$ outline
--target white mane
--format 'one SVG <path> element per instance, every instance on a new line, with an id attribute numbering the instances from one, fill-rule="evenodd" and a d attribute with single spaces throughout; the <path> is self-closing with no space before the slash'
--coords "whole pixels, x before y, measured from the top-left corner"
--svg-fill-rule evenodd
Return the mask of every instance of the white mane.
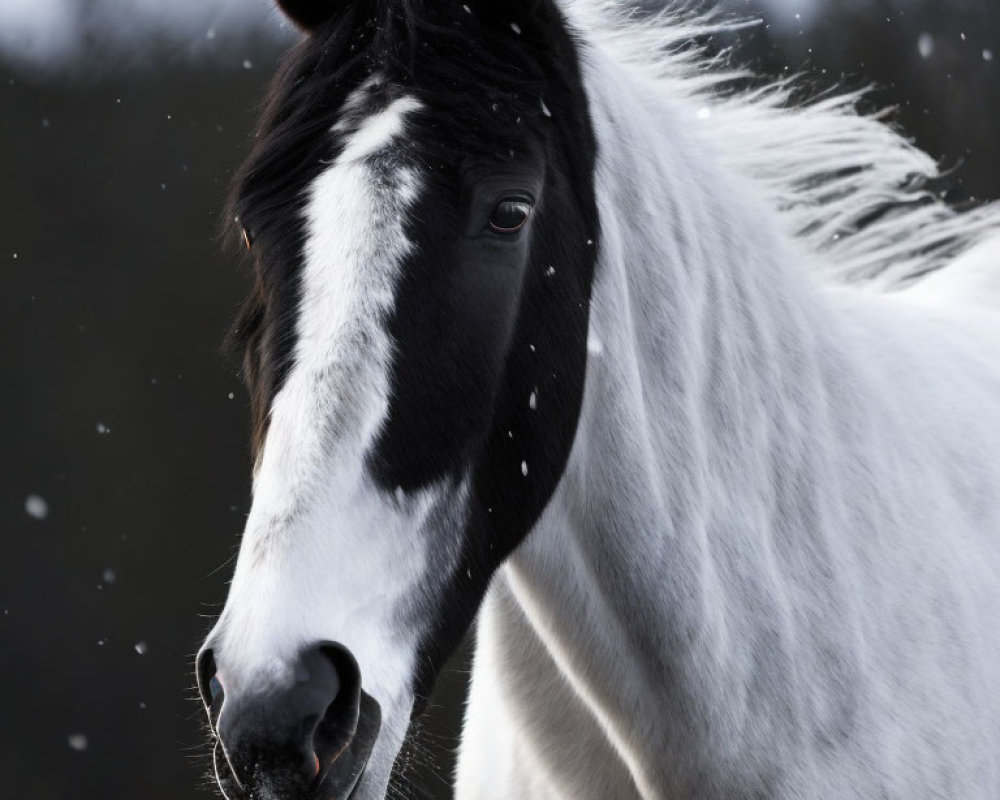
<path id="1" fill-rule="evenodd" d="M 788 232 L 814 253 L 827 279 L 842 283 L 864 282 L 882 288 L 900 287 L 934 271 L 1000 228 L 1000 204 L 993 203 L 958 211 L 935 194 L 932 183 L 942 176 L 935 161 L 889 124 L 887 111 L 865 116 L 858 107 L 866 92 L 822 93 L 799 103 L 804 81 L 792 78 L 741 89 L 756 76 L 730 65 L 728 53 L 709 58 L 700 44 L 710 35 L 739 30 L 749 25 L 727 19 L 715 12 L 694 12 L 675 2 L 653 17 L 623 10 L 615 0 L 565 0 L 568 17 L 617 60 L 672 99 L 691 103 L 693 124 L 716 145 L 732 167 L 754 180 L 777 211 Z"/>
<path id="2" fill-rule="evenodd" d="M 931 194 L 936 164 L 882 120 L 858 113 L 858 94 L 826 95 L 797 106 L 794 80 L 752 89 L 752 77 L 699 50 L 697 42 L 732 25 L 674 9 L 652 20 L 617 16 L 602 0 L 565 0 L 583 43 L 581 61 L 599 148 L 594 192 L 601 212 L 600 253 L 590 310 L 591 353 L 574 446 L 557 489 L 533 530 L 502 567 L 482 608 L 456 790 L 458 798 L 575 797 L 818 800 L 967 798 L 997 800 L 1000 783 L 1000 640 L 991 621 L 1000 615 L 997 487 L 1000 483 L 996 292 L 974 309 L 995 271 L 996 250 L 983 252 L 980 260 L 938 269 L 1000 227 L 1000 207 L 957 212 Z M 814 285 L 817 271 L 828 284 L 861 283 L 860 289 Z"/>

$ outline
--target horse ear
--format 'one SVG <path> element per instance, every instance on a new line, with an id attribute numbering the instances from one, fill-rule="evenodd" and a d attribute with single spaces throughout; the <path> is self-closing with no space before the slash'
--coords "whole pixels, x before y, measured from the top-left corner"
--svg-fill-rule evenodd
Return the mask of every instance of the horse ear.
<path id="1" fill-rule="evenodd" d="M 344 3 L 337 0 L 276 0 L 278 6 L 286 16 L 300 28 L 311 33 L 332 17 Z"/>

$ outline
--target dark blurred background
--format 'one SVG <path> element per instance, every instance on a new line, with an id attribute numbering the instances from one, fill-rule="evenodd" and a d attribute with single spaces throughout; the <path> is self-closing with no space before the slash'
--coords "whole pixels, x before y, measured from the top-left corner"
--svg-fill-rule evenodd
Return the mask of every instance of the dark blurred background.
<path id="1" fill-rule="evenodd" d="M 0 766 L 5 796 L 44 800 L 211 798 L 199 708 L 192 692 L 191 657 L 222 601 L 248 502 L 247 399 L 232 364 L 221 355 L 219 345 L 247 282 L 241 268 L 221 254 L 216 239 L 225 184 L 248 147 L 258 99 L 282 51 L 294 37 L 263 0 L 172 0 L 171 4 L 116 0 L 0 0 L 0 364 L 0 425 Z M 744 58 L 771 75 L 810 70 L 818 86 L 877 84 L 876 102 L 899 105 L 898 122 L 952 171 L 948 182 L 956 199 L 1000 197 L 1000 7 L 988 0 L 731 0 L 730 7 L 765 20 L 737 44 Z M 426 766 L 416 779 L 427 796 L 445 798 L 460 716 L 462 673 L 450 674 L 417 759 Z"/>

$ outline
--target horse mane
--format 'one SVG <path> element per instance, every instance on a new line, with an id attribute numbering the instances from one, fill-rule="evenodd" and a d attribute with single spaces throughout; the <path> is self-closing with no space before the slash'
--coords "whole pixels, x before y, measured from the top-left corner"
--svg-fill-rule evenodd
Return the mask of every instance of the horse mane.
<path id="1" fill-rule="evenodd" d="M 592 46 L 600 48 L 673 101 L 685 101 L 692 107 L 692 123 L 712 142 L 728 165 L 750 178 L 776 210 L 788 233 L 816 257 L 822 277 L 837 284 L 863 283 L 885 289 L 900 288 L 940 268 L 990 234 L 1000 232 L 1000 203 L 968 204 L 961 209 L 946 202 L 934 186 L 943 177 L 937 163 L 891 124 L 892 108 L 866 114 L 859 107 L 870 91 L 815 92 L 803 76 L 768 81 L 734 64 L 731 52 L 710 53 L 706 43 L 713 37 L 726 36 L 758 23 L 735 20 L 717 11 L 693 10 L 676 0 L 656 15 L 625 9 L 615 0 L 564 0 L 564 10 Z"/>

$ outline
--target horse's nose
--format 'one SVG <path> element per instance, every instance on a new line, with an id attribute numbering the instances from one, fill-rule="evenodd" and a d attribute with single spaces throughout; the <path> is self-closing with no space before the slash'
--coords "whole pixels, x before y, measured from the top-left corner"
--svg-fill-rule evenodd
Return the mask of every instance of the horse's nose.
<path id="1" fill-rule="evenodd" d="M 216 751 L 216 770 L 225 793 L 231 797 L 252 795 L 257 788 L 267 786 L 291 797 L 304 796 L 317 786 L 342 754 L 347 751 L 358 728 L 361 700 L 361 683 L 357 663 L 348 651 L 340 645 L 325 643 L 303 651 L 292 666 L 293 679 L 289 685 L 273 690 L 251 686 L 228 686 L 225 671 L 217 672 L 212 650 L 203 650 L 198 659 L 199 685 L 218 739 Z"/>

